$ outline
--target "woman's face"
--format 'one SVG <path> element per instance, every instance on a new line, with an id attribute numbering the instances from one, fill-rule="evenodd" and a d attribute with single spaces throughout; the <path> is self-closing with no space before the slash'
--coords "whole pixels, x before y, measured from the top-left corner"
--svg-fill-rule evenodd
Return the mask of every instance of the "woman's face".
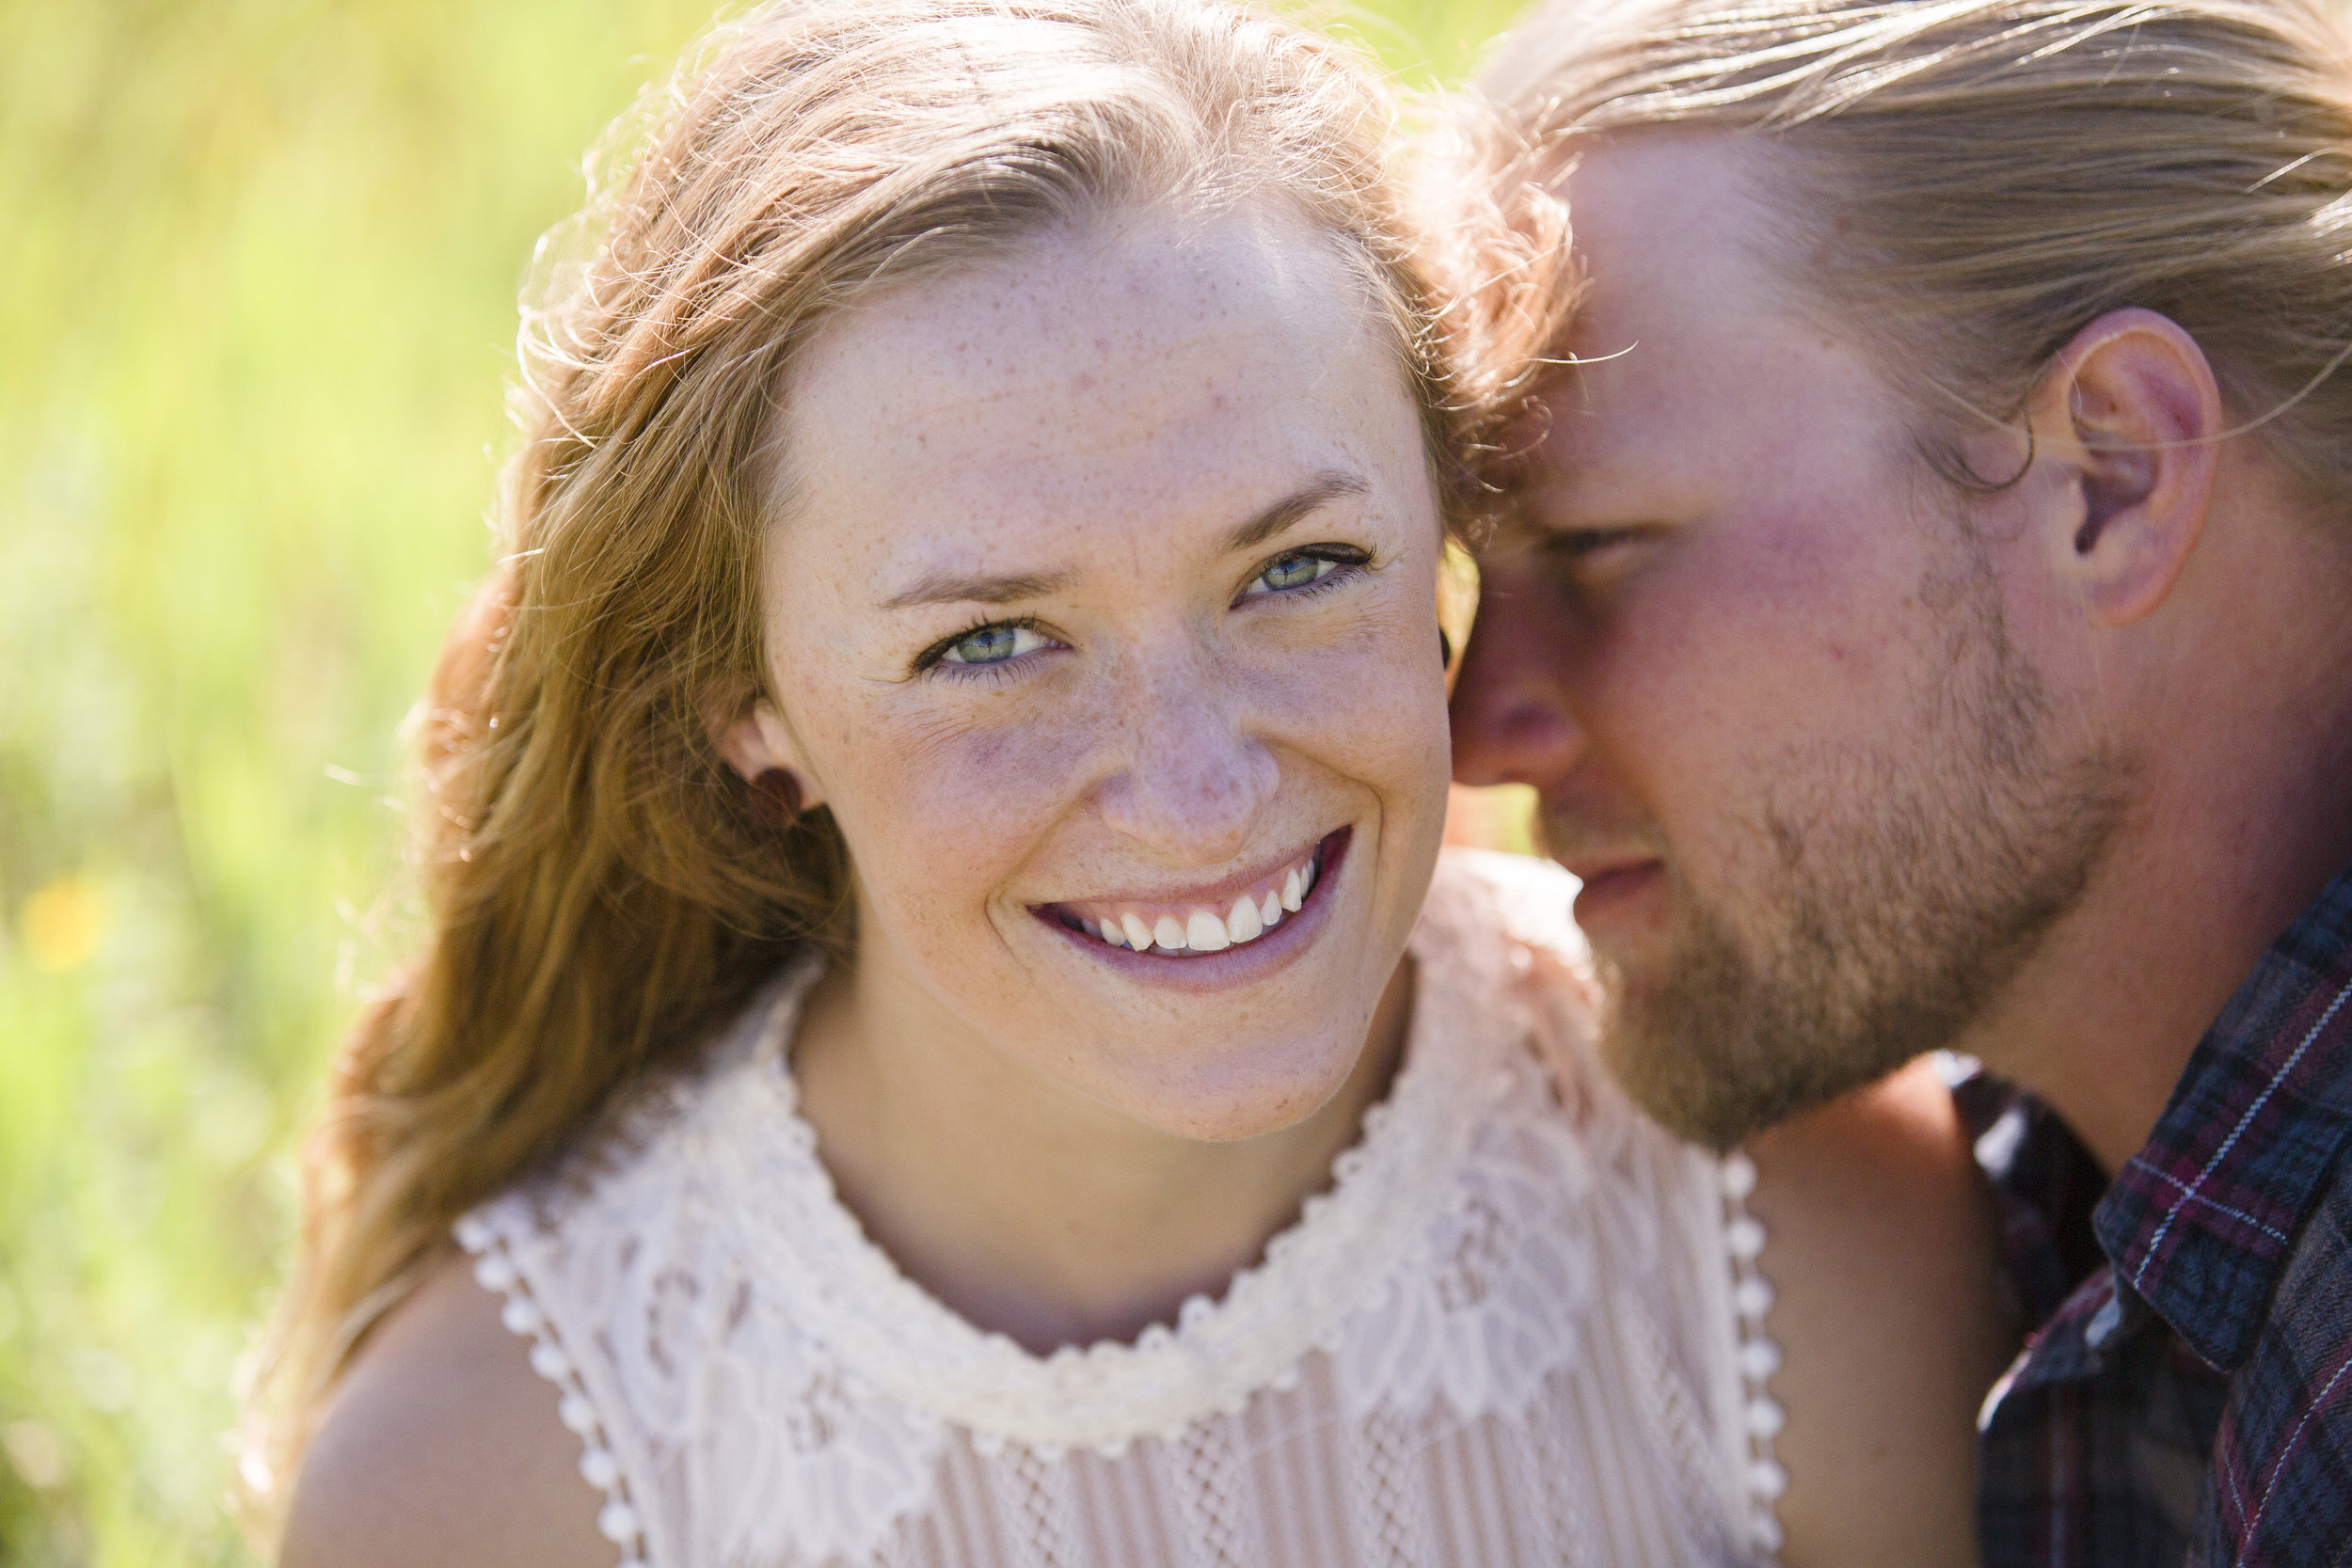
<path id="1" fill-rule="evenodd" d="M 1247 209 L 1205 224 L 1148 217 L 1039 238 L 1007 258 L 898 287 L 829 322 L 801 357 L 785 400 L 765 598 L 774 705 L 763 705 L 727 735 L 729 757 L 747 773 L 782 764 L 834 814 L 852 858 L 860 932 L 856 994 L 894 991 L 894 1016 L 917 1016 L 1140 1121 L 1188 1137 L 1239 1138 L 1291 1124 L 1318 1107 L 1348 1075 L 1417 913 L 1439 843 L 1450 760 L 1434 585 L 1441 541 L 1432 480 L 1407 381 L 1369 305 L 1327 241 L 1285 216 Z"/>

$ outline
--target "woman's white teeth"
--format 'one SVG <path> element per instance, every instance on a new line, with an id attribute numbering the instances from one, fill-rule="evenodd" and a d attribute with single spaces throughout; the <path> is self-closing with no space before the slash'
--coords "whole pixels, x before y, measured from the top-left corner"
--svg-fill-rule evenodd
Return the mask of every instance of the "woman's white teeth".
<path id="1" fill-rule="evenodd" d="M 1097 921 L 1101 939 L 1108 945 L 1148 952 L 1155 947 L 1167 952 L 1214 952 L 1255 940 L 1298 910 L 1315 882 L 1314 864 L 1310 861 L 1288 868 L 1280 887 L 1254 899 L 1249 894 L 1237 897 L 1224 916 L 1203 907 L 1190 910 L 1184 918 L 1163 914 L 1151 924 L 1133 911 Z"/>
<path id="2" fill-rule="evenodd" d="M 1232 942 L 1246 942 L 1258 937 L 1263 929 L 1263 923 L 1256 906 L 1248 896 L 1245 895 L 1236 900 L 1225 922 Z"/>

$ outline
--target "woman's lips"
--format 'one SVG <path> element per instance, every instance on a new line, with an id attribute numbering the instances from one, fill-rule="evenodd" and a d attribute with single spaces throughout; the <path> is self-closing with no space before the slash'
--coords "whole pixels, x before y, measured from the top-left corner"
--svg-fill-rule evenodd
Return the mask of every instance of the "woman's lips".
<path id="1" fill-rule="evenodd" d="M 1140 977 L 1162 982 L 1224 985 L 1277 967 L 1310 942 L 1322 924 L 1353 832 L 1349 827 L 1327 835 L 1306 855 L 1235 896 L 1235 907 L 1247 896 L 1260 921 L 1258 933 L 1235 941 L 1231 918 L 1178 901 L 1168 905 L 1077 902 L 1035 907 L 1036 916 L 1093 958 Z M 1101 925 L 1115 906 L 1134 915 L 1149 943 L 1106 941 Z M 1123 918 L 1113 921 L 1112 927 L 1123 940 L 1130 936 Z M 1263 910 L 1270 898 L 1278 918 L 1267 926 Z M 1288 893 L 1295 873 L 1298 888 L 1295 906 Z M 1163 942 L 1162 936 L 1180 939 L 1182 946 Z M 1210 919 L 1217 920 L 1217 933 L 1205 929 Z"/>
<path id="2" fill-rule="evenodd" d="M 1320 877 L 1327 837 L 1276 869 L 1200 899 L 1071 901 L 1043 907 L 1041 911 L 1073 931 L 1096 938 L 1107 946 L 1167 956 L 1213 953 L 1258 940 L 1301 910 Z"/>

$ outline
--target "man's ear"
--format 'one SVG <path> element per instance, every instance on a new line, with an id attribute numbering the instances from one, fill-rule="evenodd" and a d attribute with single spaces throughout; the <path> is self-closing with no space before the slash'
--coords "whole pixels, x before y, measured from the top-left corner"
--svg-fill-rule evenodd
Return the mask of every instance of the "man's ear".
<path id="1" fill-rule="evenodd" d="M 2071 469 L 2062 514 L 2051 520 L 2065 535 L 2050 542 L 2062 574 L 2072 580 L 2092 625 L 2112 628 L 2139 621 L 2163 604 L 2202 532 L 2217 471 L 2224 415 L 2217 382 L 2201 347 L 2178 324 L 2154 311 L 2134 308 L 2106 312 L 2083 329 L 2058 355 L 2035 389 L 2030 416 L 2040 451 Z"/>
<path id="2" fill-rule="evenodd" d="M 781 771 L 789 781 L 794 812 L 811 808 L 821 802 L 823 795 L 803 760 L 798 743 L 775 705 L 764 695 L 747 702 L 720 708 L 708 720 L 711 739 L 731 768 L 756 788 L 767 776 Z"/>

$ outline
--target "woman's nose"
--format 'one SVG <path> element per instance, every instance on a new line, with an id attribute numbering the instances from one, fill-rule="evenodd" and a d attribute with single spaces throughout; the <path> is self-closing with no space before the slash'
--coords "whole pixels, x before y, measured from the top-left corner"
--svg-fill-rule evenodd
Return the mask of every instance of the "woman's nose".
<path id="1" fill-rule="evenodd" d="M 1248 847 L 1261 814 L 1279 788 L 1279 764 L 1250 726 L 1246 682 L 1216 679 L 1211 670 L 1170 668 L 1132 687 L 1122 720 L 1127 733 L 1122 768 L 1104 782 L 1098 797 L 1105 824 L 1175 864 L 1206 865 L 1232 859 Z"/>
<path id="2" fill-rule="evenodd" d="M 1495 571 L 1482 580 L 1480 608 L 1450 704 L 1455 780 L 1474 787 L 1517 782 L 1544 788 L 1571 771 L 1584 755 L 1587 736 L 1567 704 L 1568 672 L 1561 627 L 1547 611 L 1546 595 L 1507 571 Z"/>

